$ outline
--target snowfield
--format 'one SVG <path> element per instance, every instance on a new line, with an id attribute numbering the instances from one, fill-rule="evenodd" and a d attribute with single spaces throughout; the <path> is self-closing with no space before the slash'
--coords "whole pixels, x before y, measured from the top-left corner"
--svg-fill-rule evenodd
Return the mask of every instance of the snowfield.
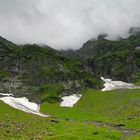
<path id="1" fill-rule="evenodd" d="M 40 113 L 40 105 L 39 105 L 35 103 L 30 102 L 27 98 L 23 97 L 24 98 L 17 98 L 11 97 L 11 94 L 7 94 L 9 95 L 1 93 L 0 94 L 0 95 L 5 96 L 7 97 L 4 97 L 0 98 L 0 100 L 12 107 L 18 109 L 27 113 L 35 114 L 43 117 L 47 117 L 50 115 L 47 115 Z"/>
<path id="2" fill-rule="evenodd" d="M 62 101 L 63 100 L 60 105 L 62 107 L 73 107 L 74 105 L 75 104 L 79 101 L 82 96 L 83 95 L 77 94 L 72 94 L 74 95 L 66 96 L 62 97 Z"/>
<path id="3" fill-rule="evenodd" d="M 119 89 L 140 89 L 140 87 L 135 85 L 131 83 L 127 83 L 120 81 L 113 81 L 110 79 L 106 79 L 102 77 L 100 78 L 105 82 L 104 87 L 106 87 L 101 90 L 103 91 L 107 91 Z"/>

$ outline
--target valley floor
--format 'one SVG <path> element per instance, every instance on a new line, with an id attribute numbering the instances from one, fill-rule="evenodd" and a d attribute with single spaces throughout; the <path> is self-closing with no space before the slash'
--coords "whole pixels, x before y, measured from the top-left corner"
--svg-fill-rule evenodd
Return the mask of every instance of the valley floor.
<path id="1" fill-rule="evenodd" d="M 7 105 L 0 101 L 0 140 L 140 140 L 140 90 L 123 90 L 109 91 L 103 92 L 96 90 L 88 89 L 83 95 L 78 103 L 72 108 L 64 108 L 60 107 L 59 103 L 49 104 L 47 102 L 41 105 L 41 112 L 52 115 L 53 116 L 49 118 L 45 118 L 31 114 L 27 114 L 18 110 L 16 110 Z"/>

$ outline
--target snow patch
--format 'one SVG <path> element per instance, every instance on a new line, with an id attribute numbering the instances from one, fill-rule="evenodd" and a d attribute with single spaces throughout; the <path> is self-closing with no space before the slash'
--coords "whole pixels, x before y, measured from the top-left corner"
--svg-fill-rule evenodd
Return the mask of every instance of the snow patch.
<path id="1" fill-rule="evenodd" d="M 110 79 L 106 79 L 102 77 L 100 78 L 105 82 L 104 87 L 106 87 L 101 90 L 103 91 L 107 91 L 119 89 L 140 89 L 140 87 L 135 85 L 131 83 L 128 83 L 120 81 L 113 81 Z"/>
<path id="2" fill-rule="evenodd" d="M 7 93 L 0 93 L 0 95 L 5 96 L 13 96 L 13 94 Z"/>
<path id="3" fill-rule="evenodd" d="M 73 107 L 74 105 L 75 104 L 79 101 L 82 96 L 83 95 L 77 94 L 72 94 L 74 95 L 66 96 L 62 97 L 62 101 L 63 100 L 60 105 L 60 106 L 65 107 Z"/>
<path id="4" fill-rule="evenodd" d="M 27 113 L 35 114 L 43 117 L 47 117 L 49 116 L 41 113 L 40 112 L 40 105 L 37 104 L 29 101 L 28 99 L 24 97 L 22 98 L 16 98 L 12 97 L 8 94 L 9 95 L 2 93 L 0 95 L 4 95 L 8 97 L 4 97 L 0 98 L 0 100 L 12 107 L 18 109 Z"/>

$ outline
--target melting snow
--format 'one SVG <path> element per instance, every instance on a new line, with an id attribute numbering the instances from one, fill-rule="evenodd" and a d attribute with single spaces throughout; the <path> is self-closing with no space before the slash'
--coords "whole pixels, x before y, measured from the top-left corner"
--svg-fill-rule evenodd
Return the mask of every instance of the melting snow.
<path id="1" fill-rule="evenodd" d="M 12 94 L 4 93 L 0 93 L 1 96 L 6 96 L 1 98 L 0 99 L 0 100 L 14 108 L 18 109 L 27 113 L 35 114 L 43 117 L 48 117 L 49 115 L 44 114 L 40 113 L 40 105 L 37 104 L 29 101 L 28 99 L 24 97 L 22 98 L 16 98 L 11 96 L 13 96 Z M 140 87 L 139 87 L 135 85 L 130 83 L 126 83 L 121 81 L 113 81 L 110 79 L 106 79 L 102 77 L 100 78 L 105 82 L 104 87 L 106 87 L 101 90 L 104 91 L 108 91 L 118 89 L 140 89 Z M 83 95 L 77 94 L 72 94 L 74 95 L 66 96 L 62 97 L 62 101 L 63 100 L 60 105 L 60 106 L 65 107 L 73 107 L 75 103 L 76 104 L 79 101 L 82 96 Z"/>
<path id="2" fill-rule="evenodd" d="M 65 107 L 73 107 L 74 105 L 75 104 L 79 101 L 82 96 L 83 95 L 77 94 L 72 94 L 74 95 L 66 96 L 62 97 L 62 101 L 63 100 L 60 105 L 60 106 Z"/>
<path id="3" fill-rule="evenodd" d="M 7 96 L 5 97 L 0 98 L 0 100 L 14 108 L 18 109 L 27 113 L 35 114 L 43 117 L 47 117 L 49 116 L 41 113 L 40 112 L 40 105 L 39 105 L 35 103 L 29 102 L 30 101 L 26 98 L 25 97 L 21 98 L 16 98 L 12 97 L 11 98 L 12 94 L 8 94 L 0 93 L 0 95 Z"/>
<path id="4" fill-rule="evenodd" d="M 0 95 L 5 96 L 13 96 L 13 94 L 7 93 L 0 93 Z"/>
<path id="5" fill-rule="evenodd" d="M 140 87 L 137 86 L 131 83 L 127 83 L 120 81 L 113 81 L 110 79 L 106 79 L 102 77 L 100 78 L 105 82 L 104 87 L 106 87 L 101 90 L 104 91 L 108 91 L 118 89 L 140 89 Z"/>

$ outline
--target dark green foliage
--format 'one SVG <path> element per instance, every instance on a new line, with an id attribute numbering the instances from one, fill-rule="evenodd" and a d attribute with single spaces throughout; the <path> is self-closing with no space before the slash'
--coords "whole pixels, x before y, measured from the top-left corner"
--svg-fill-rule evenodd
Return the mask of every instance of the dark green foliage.
<path id="1" fill-rule="evenodd" d="M 0 80 L 7 78 L 9 78 L 11 75 L 9 72 L 0 70 Z"/>
<path id="2" fill-rule="evenodd" d="M 64 89 L 66 95 L 82 92 L 85 87 L 91 87 L 98 88 L 100 87 L 100 83 L 98 80 L 97 76 L 94 75 L 85 71 L 83 67 L 82 62 L 77 59 L 68 57 L 63 55 L 63 53 L 57 51 L 47 46 L 48 47 L 41 47 L 35 44 L 31 45 L 28 44 L 23 46 L 18 46 L 4 39 L 0 39 L 0 60 L 1 58 L 0 65 L 0 79 L 4 78 L 8 78 L 6 82 L 7 82 L 6 85 L 10 84 L 12 86 L 11 89 L 14 94 L 20 96 L 28 96 L 31 100 L 35 98 L 39 100 L 44 101 L 48 100 L 50 102 L 59 101 L 60 99 L 60 95 L 63 91 L 64 85 L 68 85 L 66 89 Z M 5 89 L 8 87 L 4 87 L 1 89 Z M 73 85 L 69 85 L 69 83 L 72 83 Z M 11 77 L 8 77 L 10 73 Z M 77 82 L 78 88 L 76 85 Z M 19 85 L 19 81 L 21 82 Z M 62 84 L 57 84 L 60 83 Z M 3 86 L 5 85 L 4 83 Z M 47 88 L 46 90 L 44 89 Z"/>
<path id="3" fill-rule="evenodd" d="M 140 33 L 136 34 L 135 34 L 129 37 L 129 39 L 133 45 L 135 47 L 140 46 Z"/>
<path id="4" fill-rule="evenodd" d="M 45 84 L 40 87 L 40 91 L 41 91 L 43 95 L 42 96 L 42 102 L 43 102 L 47 101 L 51 103 L 60 101 L 61 99 L 60 98 L 60 94 L 63 92 L 64 88 L 62 83 L 58 83 L 54 84 Z"/>
<path id="5" fill-rule="evenodd" d="M 97 89 L 101 88 L 102 82 L 101 84 L 100 77 L 102 76 L 118 80 L 121 80 L 129 82 L 135 82 L 139 81 L 140 77 L 137 75 L 140 71 L 140 46 L 139 48 L 140 40 L 140 36 L 138 32 L 136 35 L 132 35 L 127 39 L 121 39 L 117 41 L 111 41 L 104 38 L 104 36 L 99 38 L 98 40 L 93 40 L 87 41 L 80 50 L 74 51 L 68 51 L 68 53 L 64 51 L 57 51 L 47 46 L 45 47 L 41 47 L 35 44 L 31 45 L 29 44 L 22 46 L 18 46 L 10 42 L 3 38 L 0 38 L 0 76 L 1 82 L 6 81 L 15 87 L 10 89 L 17 95 L 27 95 L 27 92 L 29 97 L 34 97 L 42 100 L 43 101 L 52 99 L 54 101 L 59 100 L 61 94 L 67 95 L 76 93 L 80 93 L 87 88 L 93 88 Z M 54 92 L 49 92 L 51 88 L 48 88 L 48 86 L 55 88 L 55 87 L 59 87 L 58 83 L 62 84 L 64 88 L 63 91 L 59 90 Z M 47 90 L 45 91 L 44 85 L 47 85 Z M 8 87 L 4 87 L 0 89 L 5 89 Z M 14 88 L 18 86 L 18 90 Z M 44 93 L 51 93 L 47 94 Z"/>
<path id="6" fill-rule="evenodd" d="M 113 79 L 121 80 L 129 82 L 134 82 L 135 80 L 136 75 L 134 74 L 140 71 L 140 46 L 139 48 L 140 40 L 140 34 L 135 34 L 137 35 L 132 34 L 128 39 L 121 39 L 116 41 L 112 41 L 104 39 L 95 40 L 91 40 L 84 44 L 84 46 L 79 50 L 75 52 L 75 57 L 81 58 L 83 61 L 84 65 L 87 69 L 89 73 L 89 71 L 97 75 L 102 76 L 109 77 Z"/>

